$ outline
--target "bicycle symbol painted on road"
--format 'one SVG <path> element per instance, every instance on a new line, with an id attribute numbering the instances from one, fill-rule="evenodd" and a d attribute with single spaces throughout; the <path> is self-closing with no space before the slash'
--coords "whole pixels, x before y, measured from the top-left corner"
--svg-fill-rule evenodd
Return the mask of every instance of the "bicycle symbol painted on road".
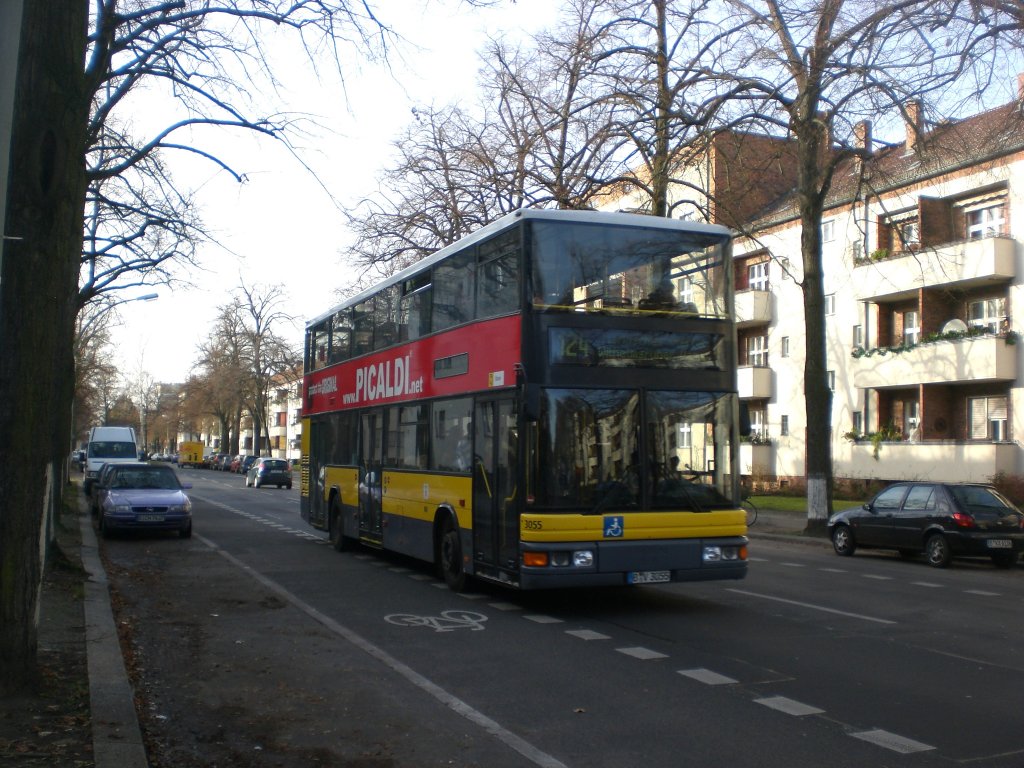
<path id="1" fill-rule="evenodd" d="M 448 632 L 460 629 L 469 629 L 475 631 L 486 629 L 482 624 L 488 619 L 485 615 L 473 612 L 460 610 L 443 611 L 440 616 L 421 616 L 410 614 L 392 614 L 385 617 L 386 621 L 398 626 L 429 627 L 438 632 Z"/>

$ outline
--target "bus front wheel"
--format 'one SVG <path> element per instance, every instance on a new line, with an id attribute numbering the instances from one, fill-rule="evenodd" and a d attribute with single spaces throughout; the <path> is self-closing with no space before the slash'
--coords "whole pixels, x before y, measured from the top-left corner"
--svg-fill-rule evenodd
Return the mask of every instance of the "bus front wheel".
<path id="1" fill-rule="evenodd" d="M 450 515 L 446 515 L 442 523 L 439 544 L 439 566 L 445 581 L 449 588 L 456 592 L 461 592 L 465 588 L 466 576 L 463 566 L 460 535 L 457 526 Z"/>

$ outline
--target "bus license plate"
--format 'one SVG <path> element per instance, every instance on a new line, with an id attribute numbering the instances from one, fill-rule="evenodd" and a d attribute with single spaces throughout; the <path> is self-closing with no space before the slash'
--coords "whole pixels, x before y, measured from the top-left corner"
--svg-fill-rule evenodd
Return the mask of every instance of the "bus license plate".
<path id="1" fill-rule="evenodd" d="M 631 572 L 628 575 L 628 583 L 633 584 L 643 584 L 669 582 L 671 579 L 671 571 L 663 570 L 665 571 L 653 571 Z"/>
<path id="2" fill-rule="evenodd" d="M 1010 540 L 1000 539 L 988 539 L 987 544 L 988 548 L 1001 549 L 1008 549 L 1012 548 L 1012 543 Z"/>
<path id="3" fill-rule="evenodd" d="M 137 517 L 138 522 L 164 522 L 164 516 L 156 514 L 139 514 Z"/>

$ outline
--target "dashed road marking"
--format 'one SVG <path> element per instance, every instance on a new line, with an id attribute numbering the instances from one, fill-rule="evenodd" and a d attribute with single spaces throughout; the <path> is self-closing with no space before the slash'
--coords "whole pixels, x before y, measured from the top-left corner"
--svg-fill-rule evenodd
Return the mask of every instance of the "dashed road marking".
<path id="1" fill-rule="evenodd" d="M 981 596 L 1000 596 L 1001 593 L 983 590 L 976 590 L 972 589 L 970 590 L 965 590 L 965 593 L 970 594 Z"/>
<path id="2" fill-rule="evenodd" d="M 704 668 L 694 668 L 696 669 L 678 670 L 678 674 L 688 677 L 702 683 L 709 685 L 718 685 L 737 684 L 737 680 Z"/>
<path id="3" fill-rule="evenodd" d="M 667 654 L 662 653 L 642 647 L 629 647 L 625 648 L 616 648 L 617 652 L 642 660 L 652 660 L 664 658 L 668 658 Z"/>
<path id="4" fill-rule="evenodd" d="M 565 623 L 562 619 L 550 616 L 537 614 L 529 614 L 522 617 L 526 619 L 539 624 L 546 624 Z"/>
<path id="5" fill-rule="evenodd" d="M 601 640 L 606 640 L 611 639 L 611 636 L 591 630 L 583 629 L 581 630 L 567 630 L 565 633 L 586 641 Z"/>
<path id="6" fill-rule="evenodd" d="M 925 751 L 934 750 L 935 747 L 879 729 L 849 734 L 855 738 L 871 743 L 901 754 L 908 754 Z"/>
<path id="7" fill-rule="evenodd" d="M 781 696 L 771 697 L 753 700 L 757 703 L 775 710 L 794 716 L 800 717 L 815 714 L 823 714 L 825 710 Z"/>

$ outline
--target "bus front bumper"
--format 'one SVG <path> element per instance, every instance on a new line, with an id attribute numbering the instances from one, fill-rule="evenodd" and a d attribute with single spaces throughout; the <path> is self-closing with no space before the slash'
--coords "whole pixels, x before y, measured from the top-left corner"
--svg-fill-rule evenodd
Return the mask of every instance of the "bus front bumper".
<path id="1" fill-rule="evenodd" d="M 743 579 L 747 572 L 747 538 L 742 536 L 664 541 L 655 540 L 641 541 L 523 543 L 520 587 L 526 589 L 590 586 L 621 586 L 659 583 Z M 545 561 L 543 565 L 529 564 Z"/>

